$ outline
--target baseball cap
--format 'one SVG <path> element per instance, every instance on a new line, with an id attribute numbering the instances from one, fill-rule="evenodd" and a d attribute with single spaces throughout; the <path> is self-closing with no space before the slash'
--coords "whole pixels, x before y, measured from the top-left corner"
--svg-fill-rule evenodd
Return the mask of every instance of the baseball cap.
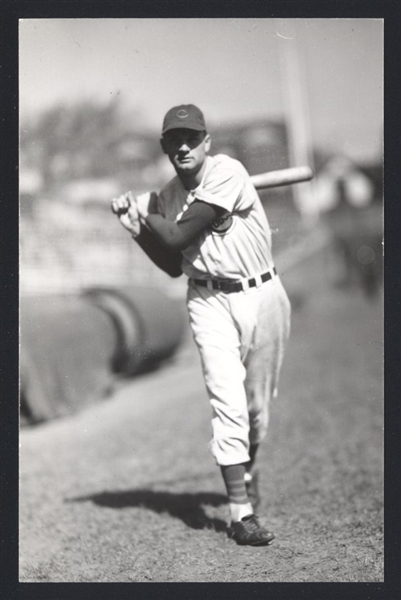
<path id="1" fill-rule="evenodd" d="M 205 131 L 206 127 L 204 117 L 202 112 L 199 108 L 192 104 L 182 105 L 176 106 L 170 109 L 166 114 L 163 121 L 162 134 L 169 130 L 179 128 L 193 129 L 199 131 Z"/>

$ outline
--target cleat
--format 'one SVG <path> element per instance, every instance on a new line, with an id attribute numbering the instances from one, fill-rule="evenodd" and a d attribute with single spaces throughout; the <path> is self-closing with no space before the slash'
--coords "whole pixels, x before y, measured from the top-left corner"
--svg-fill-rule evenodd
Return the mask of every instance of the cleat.
<path id="1" fill-rule="evenodd" d="M 258 517 L 254 514 L 244 517 L 240 522 L 231 522 L 231 528 L 230 537 L 235 540 L 237 544 L 241 545 L 262 546 L 269 545 L 275 537 L 273 533 L 269 532 L 263 527 L 260 525 Z"/>
<path id="2" fill-rule="evenodd" d="M 252 505 L 253 509 L 256 511 L 259 506 L 260 502 L 260 498 L 258 481 L 259 475 L 258 470 L 250 474 L 252 478 L 248 482 L 246 479 L 245 484 L 247 493 L 249 500 Z"/>

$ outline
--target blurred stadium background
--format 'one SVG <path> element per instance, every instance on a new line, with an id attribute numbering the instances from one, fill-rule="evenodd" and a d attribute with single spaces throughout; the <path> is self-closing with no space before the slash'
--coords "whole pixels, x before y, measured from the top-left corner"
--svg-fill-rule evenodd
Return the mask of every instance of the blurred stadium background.
<path id="1" fill-rule="evenodd" d="M 308 163 L 316 171 L 313 182 L 268 190 L 260 194 L 272 228 L 274 253 L 279 270 L 284 277 L 300 261 L 318 251 L 325 257 L 328 285 L 362 289 L 371 300 L 380 295 L 382 274 L 382 193 L 381 116 L 380 21 L 368 20 L 328 21 L 228 20 L 199 21 L 197 28 L 191 20 L 114 20 L 108 22 L 77 20 L 22 21 L 20 27 L 20 247 L 21 341 L 21 384 L 24 423 L 72 412 L 99 396 L 99 385 L 92 383 L 94 368 L 87 349 L 78 361 L 80 343 L 85 346 L 91 328 L 82 327 L 89 304 L 93 312 L 93 344 L 105 346 L 100 368 L 105 393 L 111 392 L 113 375 L 132 375 L 153 364 L 174 354 L 185 336 L 185 278 L 173 280 L 158 270 L 123 230 L 110 211 L 111 198 L 130 189 L 135 193 L 159 189 L 173 173 L 159 146 L 159 122 L 170 105 L 187 99 L 186 85 L 194 89 L 189 100 L 203 106 L 212 136 L 212 154 L 223 152 L 241 160 L 251 174 Z M 294 308 L 304 302 L 291 280 L 287 281 Z M 272 61 L 254 61 L 254 50 L 270 52 Z M 58 324 L 66 322 L 77 338 L 65 344 L 67 332 Z M 179 41 L 193 46 L 183 59 Z M 162 327 L 165 315 L 159 306 L 169 313 L 170 328 Z M 155 81 L 162 71 L 170 73 L 169 81 Z M 71 383 L 81 368 L 87 370 L 84 378 Z M 195 57 L 201 47 L 206 61 L 197 63 Z M 368 69 L 364 57 L 368 51 L 373 62 Z M 361 104 L 360 91 L 372 90 Z M 315 46 L 319 42 L 323 57 L 316 57 Z M 122 55 L 127 59 L 127 70 L 122 71 Z M 204 89 L 206 80 L 213 87 L 213 93 Z M 105 32 L 109 32 L 108 44 L 102 44 Z M 69 377 L 70 386 L 59 383 Z M 106 313 L 108 325 L 100 324 Z M 104 337 L 96 338 L 103 326 Z M 169 53 L 157 54 L 167 46 Z"/>

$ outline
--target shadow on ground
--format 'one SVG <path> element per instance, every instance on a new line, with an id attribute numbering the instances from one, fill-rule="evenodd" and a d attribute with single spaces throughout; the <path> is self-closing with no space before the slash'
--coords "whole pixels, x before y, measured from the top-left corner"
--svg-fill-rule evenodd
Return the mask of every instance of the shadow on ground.
<path id="1" fill-rule="evenodd" d="M 144 489 L 108 492 L 66 499 L 65 502 L 85 502 L 90 501 L 97 505 L 110 508 L 119 509 L 130 507 L 141 507 L 159 513 L 169 513 L 172 517 L 180 519 L 189 527 L 196 529 L 213 529 L 218 532 L 227 531 L 227 525 L 225 521 L 207 515 L 204 507 L 208 505 L 215 507 L 228 503 L 226 496 L 216 493 L 174 493 Z"/>

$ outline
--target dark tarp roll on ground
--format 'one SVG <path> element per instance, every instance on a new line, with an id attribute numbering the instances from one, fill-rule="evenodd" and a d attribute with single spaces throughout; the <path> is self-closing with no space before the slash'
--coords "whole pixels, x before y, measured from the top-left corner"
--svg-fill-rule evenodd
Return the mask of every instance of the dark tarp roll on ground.
<path id="1" fill-rule="evenodd" d="M 112 388 L 116 375 L 129 376 L 151 369 L 163 360 L 174 354 L 183 337 L 185 322 L 183 301 L 172 300 L 159 290 L 138 288 L 92 288 L 79 296 L 58 295 L 25 297 L 21 299 L 20 325 L 21 333 L 20 357 L 21 379 L 21 422 L 37 422 L 70 414 L 106 396 Z"/>
<path id="2" fill-rule="evenodd" d="M 118 341 L 111 365 L 112 371 L 117 374 L 125 375 L 126 374 L 131 375 L 139 370 L 141 359 L 141 342 L 143 335 L 142 327 L 139 313 L 123 299 L 117 289 L 92 288 L 84 292 L 84 296 L 89 302 L 98 307 L 107 314 L 112 321 L 116 331 Z"/>
<path id="3" fill-rule="evenodd" d="M 114 363 L 115 372 L 128 376 L 148 370 L 172 355 L 181 343 L 187 320 L 184 300 L 172 299 L 159 290 L 152 288 L 131 287 L 125 288 L 108 288 L 92 287 L 85 292 L 88 299 L 104 309 L 114 320 L 120 336 L 120 350 Z"/>
<path id="4" fill-rule="evenodd" d="M 108 394 L 112 385 L 111 363 L 117 346 L 117 335 L 111 319 L 101 310 L 78 296 L 51 295 L 20 298 L 20 329 L 21 333 L 20 356 L 21 408 L 22 421 L 36 422 L 70 414 Z"/>

